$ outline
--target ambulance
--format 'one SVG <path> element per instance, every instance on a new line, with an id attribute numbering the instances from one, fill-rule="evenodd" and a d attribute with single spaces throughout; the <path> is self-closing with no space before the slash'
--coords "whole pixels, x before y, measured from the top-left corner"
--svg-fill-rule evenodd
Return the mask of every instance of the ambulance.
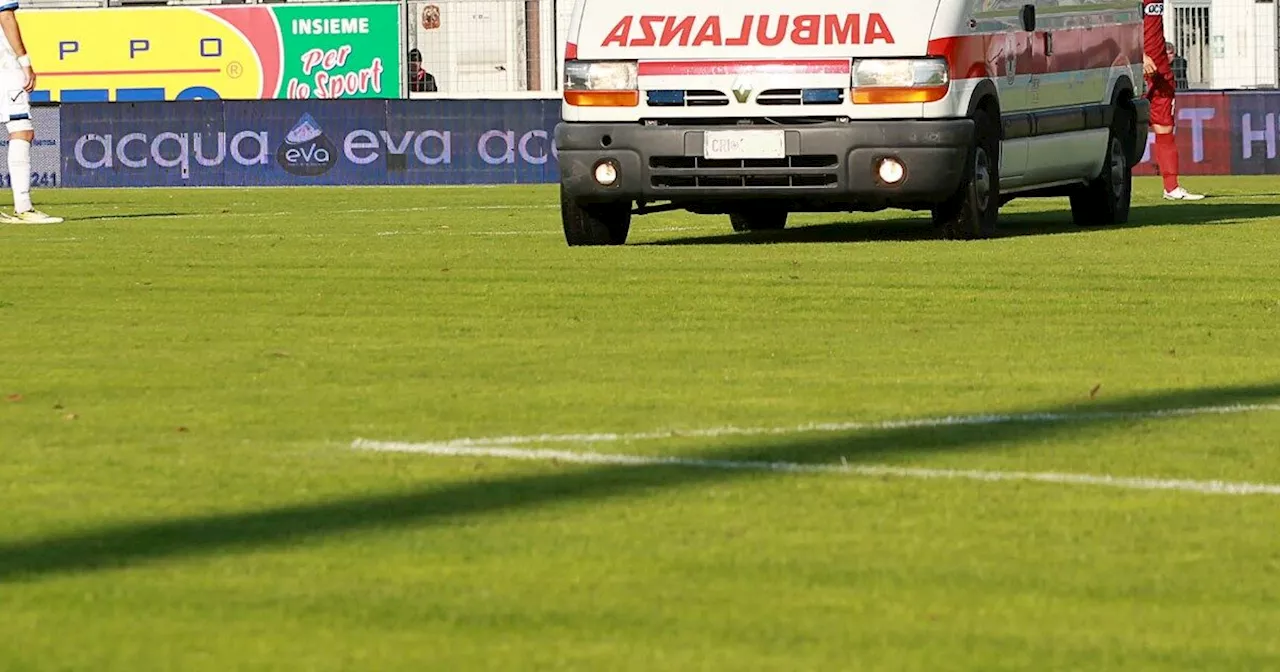
<path id="1" fill-rule="evenodd" d="M 1128 221 L 1133 167 L 1140 159 L 1150 110 L 1142 94 L 1142 14 L 1140 1 L 1014 0 L 578 0 L 573 12 L 565 53 L 562 119 L 556 129 L 564 235 L 569 246 L 624 244 L 634 215 L 673 210 L 727 216 L 736 232 L 784 229 L 790 213 L 875 211 L 889 207 L 929 212 L 945 238 L 970 239 L 994 235 L 1000 206 L 1017 197 L 1069 197 L 1073 222 L 1082 226 L 1110 226 Z"/>

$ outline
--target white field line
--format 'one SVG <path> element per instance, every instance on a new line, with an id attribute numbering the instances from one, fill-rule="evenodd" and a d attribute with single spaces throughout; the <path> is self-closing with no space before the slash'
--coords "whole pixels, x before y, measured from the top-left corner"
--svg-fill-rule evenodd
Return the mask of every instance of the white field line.
<path id="1" fill-rule="evenodd" d="M 553 444 L 618 443 L 686 438 L 712 438 L 791 435 L 810 433 L 833 433 L 920 428 L 936 428 L 966 426 L 985 426 L 1006 424 L 1073 423 L 1107 420 L 1132 421 L 1214 415 L 1229 415 L 1280 411 L 1280 404 L 1253 404 L 1165 409 L 1146 411 L 971 415 L 867 422 L 845 422 L 815 423 L 782 427 L 747 427 L 725 426 L 708 428 L 627 433 L 591 433 L 459 438 L 423 444 L 453 448 Z"/>
<path id="2" fill-rule="evenodd" d="M 324 213 L 330 215 L 384 213 L 445 212 L 456 211 L 506 211 L 551 209 L 560 207 L 554 204 L 523 205 L 426 206 L 398 208 L 366 208 L 331 210 Z M 156 215 L 106 215 L 90 217 L 80 221 L 117 221 L 135 219 L 158 220 L 230 218 L 270 218 L 297 215 L 294 211 L 273 212 L 214 212 Z M 379 232 L 373 235 L 384 237 L 438 235 L 460 235 L 488 237 L 562 235 L 559 230 L 529 230 L 471 231 L 443 228 L 438 229 L 411 231 L 396 230 Z M 302 239 L 362 236 L 368 234 L 352 233 L 282 233 L 273 233 L 176 236 L 183 240 L 273 239 L 284 237 Z M 59 243 L 109 239 L 107 235 L 97 236 L 69 236 L 28 239 L 27 242 Z M 659 233 L 669 233 L 719 229 L 719 226 L 673 226 L 671 227 L 645 228 L 644 232 Z"/>
<path id="3" fill-rule="evenodd" d="M 563 232 L 556 230 L 474 231 L 446 229 L 412 231 L 385 231 L 372 234 L 360 233 L 292 233 L 280 232 L 276 233 L 187 235 L 167 236 L 171 240 L 186 240 L 190 241 L 209 240 L 310 239 L 376 237 L 452 236 L 495 237 L 522 236 L 562 236 Z M 101 235 L 97 236 L 71 236 L 27 239 L 23 242 L 54 243 L 69 243 L 110 240 L 112 236 Z M 720 226 L 685 226 L 673 227 L 645 228 L 645 233 L 669 233 L 720 230 Z"/>
<path id="4" fill-rule="evenodd" d="M 1050 472 L 1019 472 L 917 468 L 872 465 L 831 464 L 726 460 L 632 455 L 516 447 L 529 445 L 611 443 L 681 438 L 779 435 L 966 426 L 983 426 L 1020 423 L 1075 423 L 1102 420 L 1132 421 L 1269 412 L 1280 412 L 1280 404 L 1235 405 L 1180 408 L 1147 411 L 979 415 L 899 420 L 895 421 L 818 423 L 785 427 L 732 427 L 628 433 L 551 434 L 484 438 L 462 438 L 436 442 L 414 443 L 356 439 L 351 448 L 362 451 L 424 454 L 439 457 L 464 457 L 630 466 L 664 466 L 726 470 L 795 473 L 828 473 L 924 480 L 946 479 L 991 482 L 1034 482 L 1067 485 L 1100 486 L 1136 490 L 1157 490 L 1226 495 L 1280 495 L 1280 484 L 1172 479 L 1153 477 L 1124 477 L 1105 474 L 1081 474 Z"/>
<path id="5" fill-rule="evenodd" d="M 329 215 L 384 213 L 442 212 L 461 211 L 487 211 L 538 210 L 559 208 L 559 204 L 531 204 L 529 205 L 486 205 L 432 206 L 373 208 L 357 208 L 328 210 L 316 214 Z M 274 212 L 205 212 L 153 215 L 137 214 L 106 215 L 86 217 L 86 221 L 100 221 L 142 219 L 150 220 L 169 219 L 249 218 L 264 218 L 297 215 L 298 211 L 276 211 Z"/>
<path id="6" fill-rule="evenodd" d="M 520 236 L 563 236 L 562 230 L 530 230 L 472 231 L 442 228 L 412 231 L 391 230 L 369 234 L 360 232 L 344 233 L 301 233 L 287 232 L 240 234 L 236 233 L 220 234 L 186 235 L 166 236 L 171 240 L 210 240 L 309 239 L 376 237 L 447 236 L 497 237 Z M 105 241 L 114 237 L 106 235 L 95 235 L 91 236 L 69 236 L 26 239 L 22 242 L 53 243 L 70 243 L 92 241 Z M 644 233 L 669 233 L 703 231 L 717 231 L 724 227 L 709 225 L 707 226 L 680 226 L 645 228 Z"/>
<path id="7" fill-rule="evenodd" d="M 1067 485 L 1100 486 L 1134 490 L 1160 490 L 1222 495 L 1261 495 L 1280 496 L 1280 484 L 1188 480 L 1047 472 L 1015 472 L 894 467 L 884 465 L 808 464 L 787 462 L 740 461 L 630 455 L 503 447 L 452 447 L 442 444 L 415 444 L 356 440 L 353 449 L 365 451 L 412 453 L 444 457 L 488 458 L 527 461 L 561 462 L 579 464 L 633 466 L 663 466 L 720 470 L 813 474 L 843 474 L 870 477 L 887 477 L 920 480 L 963 480 L 987 482 L 1034 482 Z"/>

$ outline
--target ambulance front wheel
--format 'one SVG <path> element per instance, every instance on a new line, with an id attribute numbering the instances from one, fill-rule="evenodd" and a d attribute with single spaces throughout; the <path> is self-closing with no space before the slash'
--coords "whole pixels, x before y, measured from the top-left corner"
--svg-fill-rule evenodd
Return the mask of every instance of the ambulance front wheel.
<path id="1" fill-rule="evenodd" d="M 589 246 L 624 245 L 628 236 L 632 214 L 632 203 L 628 201 L 601 203 L 581 203 L 568 196 L 562 185 L 561 190 L 561 208 L 563 229 L 566 241 L 569 246 Z"/>
<path id="2" fill-rule="evenodd" d="M 997 124 L 998 118 L 980 107 L 974 114 L 974 141 L 967 159 L 965 176 L 957 192 L 947 200 L 932 210 L 933 221 L 942 228 L 944 239 L 973 239 L 990 237 L 995 234 L 998 212 L 1001 202 L 999 179 L 1000 128 Z"/>

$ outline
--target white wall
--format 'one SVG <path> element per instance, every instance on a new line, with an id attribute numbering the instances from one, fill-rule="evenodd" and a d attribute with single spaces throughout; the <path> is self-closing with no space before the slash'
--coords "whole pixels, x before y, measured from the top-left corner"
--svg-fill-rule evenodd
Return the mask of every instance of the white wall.
<path id="1" fill-rule="evenodd" d="M 1210 19 L 1215 38 L 1222 37 L 1222 50 L 1215 49 L 1213 65 L 1214 69 L 1213 83 L 1216 88 L 1250 88 L 1262 86 L 1276 87 L 1276 3 L 1258 3 L 1253 0 L 1213 0 Z"/>
<path id="2" fill-rule="evenodd" d="M 568 35 L 568 31 L 574 8 L 575 0 L 554 0 L 556 21 L 556 38 L 555 42 L 557 69 L 557 78 L 554 89 L 558 90 L 562 87 L 564 54 Z"/>
<path id="3" fill-rule="evenodd" d="M 1210 0 L 1211 87 L 1219 89 L 1255 88 L 1274 88 L 1280 84 L 1277 80 L 1277 6 L 1276 2 L 1262 3 L 1251 0 Z M 1166 30 L 1172 33 L 1172 26 L 1166 21 Z"/>
<path id="4" fill-rule="evenodd" d="M 411 0 L 408 4 L 408 47 L 416 47 L 423 53 L 426 69 L 436 77 L 441 94 L 511 93 L 527 91 L 529 82 L 526 70 L 527 58 L 525 42 L 526 20 L 524 0 Z M 558 89 L 563 69 L 563 55 L 569 21 L 573 8 L 574 0 L 540 0 L 538 21 L 538 36 L 540 43 L 540 68 L 535 82 L 541 90 L 554 91 Z M 439 7 L 440 28 L 427 29 L 422 26 L 422 11 L 427 6 Z"/>
<path id="5" fill-rule="evenodd" d="M 510 0 L 426 0 L 409 3 L 409 47 L 416 47 L 422 52 L 425 69 L 435 77 L 441 93 L 467 93 L 524 91 L 526 77 L 525 64 L 524 3 Z M 439 7 L 440 23 L 438 29 L 423 28 L 422 15 L 425 6 Z"/>

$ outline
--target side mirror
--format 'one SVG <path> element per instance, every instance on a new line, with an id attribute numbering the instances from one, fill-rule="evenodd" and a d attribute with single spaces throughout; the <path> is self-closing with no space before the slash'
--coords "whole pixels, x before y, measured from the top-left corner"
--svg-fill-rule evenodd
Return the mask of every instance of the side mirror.
<path id="1" fill-rule="evenodd" d="M 1032 4 L 1026 4 L 1021 8 L 1020 17 L 1023 31 L 1028 32 L 1034 32 L 1036 29 L 1036 7 Z"/>

